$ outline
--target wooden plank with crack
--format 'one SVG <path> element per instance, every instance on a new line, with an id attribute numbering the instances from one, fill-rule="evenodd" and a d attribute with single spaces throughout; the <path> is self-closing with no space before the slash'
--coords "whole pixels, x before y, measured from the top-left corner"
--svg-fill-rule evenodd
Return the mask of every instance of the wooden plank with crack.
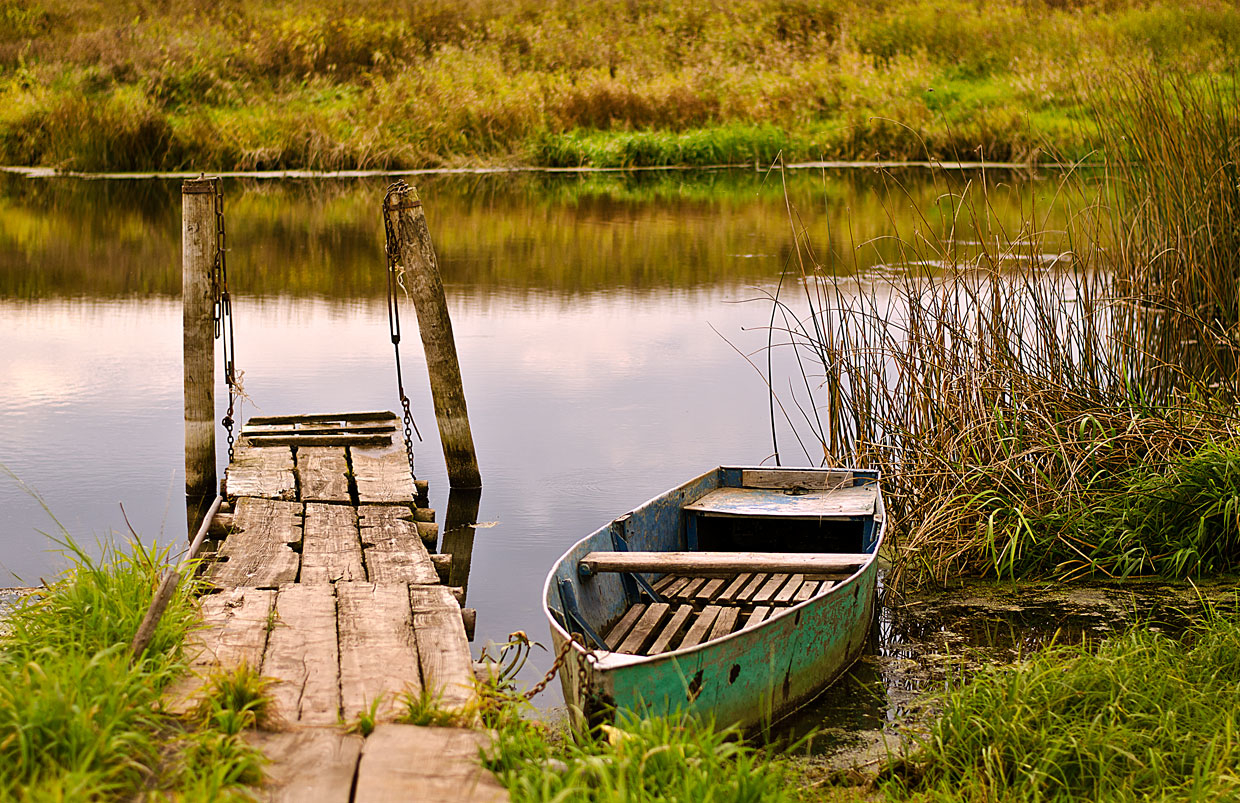
<path id="1" fill-rule="evenodd" d="M 376 713 L 380 720 L 396 719 L 405 709 L 403 695 L 408 693 L 416 697 L 421 689 L 421 673 L 412 616 L 411 603 L 407 584 L 341 583 L 337 584 L 338 630 L 340 657 L 340 683 L 342 704 L 346 722 L 369 709 L 372 703 L 379 700 Z"/>
<path id="2" fill-rule="evenodd" d="M 300 550 L 302 538 L 302 507 L 300 503 L 253 497 L 241 497 L 236 502 L 233 520 L 234 532 L 227 536 L 216 554 L 218 561 L 212 564 L 208 576 L 209 581 L 219 587 L 255 587 L 272 588 L 295 581 L 298 575 L 300 557 L 290 543 Z"/>
<path id="3" fill-rule="evenodd" d="M 276 622 L 269 635 L 262 668 L 263 674 L 274 679 L 270 691 L 277 720 L 289 725 L 332 725 L 338 721 L 340 714 L 340 695 L 336 603 L 333 586 L 290 584 L 282 587 L 276 598 Z"/>
<path id="4" fill-rule="evenodd" d="M 350 453 L 359 504 L 413 504 L 416 493 L 403 438 L 395 436 L 391 447 L 350 447 Z"/>
<path id="5" fill-rule="evenodd" d="M 185 713 L 196 704 L 199 691 L 212 673 L 221 670 L 229 671 L 246 664 L 258 672 L 262 663 L 276 591 L 251 588 L 232 588 L 202 597 L 199 606 L 200 627 L 191 631 L 186 638 L 184 653 L 188 671 L 164 692 L 171 711 Z"/>
<path id="6" fill-rule="evenodd" d="M 349 506 L 318 503 L 306 503 L 300 577 L 300 583 L 329 583 L 339 581 L 365 581 L 366 575 L 362 560 L 362 552 L 357 513 Z"/>
<path id="7" fill-rule="evenodd" d="M 410 585 L 409 592 L 413 615 L 413 622 L 423 686 L 440 707 L 448 711 L 469 712 L 476 706 L 477 699 L 471 655 L 462 620 L 460 607 L 446 587 L 438 585 Z"/>
<path id="8" fill-rule="evenodd" d="M 384 583 L 402 582 L 420 584 L 434 584 L 439 582 L 438 574 L 417 529 L 417 523 L 411 521 L 411 512 L 407 507 L 387 505 L 360 505 L 358 509 L 361 541 L 368 578 L 371 582 Z"/>
<path id="9" fill-rule="evenodd" d="M 299 484 L 301 501 L 326 501 L 347 503 L 351 501 L 347 476 L 349 471 L 345 448 L 338 447 L 311 446 L 301 446 L 295 456 L 296 468 Z"/>
<path id="10" fill-rule="evenodd" d="M 270 803 L 299 803 L 310 800 L 323 803 L 350 803 L 353 787 L 353 781 L 364 741 L 360 735 L 343 733 L 336 727 L 315 727 L 286 732 L 245 731 L 245 740 L 261 751 L 268 761 L 263 770 L 262 798 Z"/>
<path id="11" fill-rule="evenodd" d="M 291 500 L 296 498 L 296 484 L 292 451 L 287 447 L 260 447 L 251 444 L 248 439 L 243 437 L 237 441 L 232 461 L 225 471 L 225 486 L 228 497 L 260 497 L 274 499 Z"/>
<path id="12" fill-rule="evenodd" d="M 364 744 L 358 769 L 354 800 L 358 803 L 377 803 L 400 800 L 424 803 L 458 803 L 463 800 L 478 803 L 506 803 L 509 799 L 508 793 L 480 763 L 480 750 L 487 745 L 484 733 L 462 728 L 435 728 L 385 723 L 378 726 Z"/>

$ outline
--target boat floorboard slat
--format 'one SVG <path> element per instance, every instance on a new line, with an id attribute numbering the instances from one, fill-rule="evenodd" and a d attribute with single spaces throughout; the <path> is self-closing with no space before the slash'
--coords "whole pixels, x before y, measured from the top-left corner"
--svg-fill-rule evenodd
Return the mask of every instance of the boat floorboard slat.
<path id="1" fill-rule="evenodd" d="M 720 595 L 717 599 L 721 602 L 730 602 L 735 600 L 742 589 L 751 577 L 751 573 L 741 573 L 736 577 Z"/>
<path id="2" fill-rule="evenodd" d="M 785 604 L 792 600 L 793 596 L 799 589 L 803 582 L 804 575 L 800 574 L 793 574 L 790 578 L 776 594 L 773 601 L 778 604 Z"/>
<path id="3" fill-rule="evenodd" d="M 702 585 L 694 596 L 695 601 L 702 602 L 709 602 L 714 598 L 723 586 L 725 582 L 725 578 L 710 579 Z"/>
<path id="4" fill-rule="evenodd" d="M 731 634 L 735 628 L 740 612 L 740 608 L 730 607 L 722 608 L 709 635 L 708 640 L 712 640 L 718 638 Z"/>
<path id="5" fill-rule="evenodd" d="M 759 606 L 750 614 L 742 629 L 747 629 L 756 626 L 765 620 L 770 613 L 771 609 L 769 606 Z"/>
<path id="6" fill-rule="evenodd" d="M 761 585 L 768 575 L 764 573 L 754 573 L 749 582 L 739 593 L 736 599 L 743 602 L 748 602 Z"/>
<path id="7" fill-rule="evenodd" d="M 804 581 L 792 599 L 795 604 L 810 599 L 817 591 L 819 583 L 815 581 Z"/>
<path id="8" fill-rule="evenodd" d="M 670 609 L 670 605 L 666 603 L 654 603 L 647 608 L 631 631 L 618 648 L 617 652 L 633 654 L 640 654 L 651 640 L 657 628 Z"/>
<path id="9" fill-rule="evenodd" d="M 695 577 L 690 579 L 688 583 L 680 590 L 677 596 L 687 599 L 692 599 L 700 587 L 705 584 L 707 578 Z"/>
<path id="10" fill-rule="evenodd" d="M 668 574 L 653 583 L 652 586 L 656 592 L 661 593 L 676 580 L 675 575 Z"/>
<path id="11" fill-rule="evenodd" d="M 678 596 L 685 586 L 689 583 L 692 578 L 684 576 L 675 576 L 670 584 L 659 592 L 670 597 Z"/>
<path id="12" fill-rule="evenodd" d="M 605 643 L 609 649 L 615 651 L 646 608 L 646 604 L 638 603 L 630 608 L 604 637 Z"/>
<path id="13" fill-rule="evenodd" d="M 721 609 L 720 606 L 708 605 L 702 611 L 689 629 L 678 649 L 683 649 L 695 646 L 704 641 L 709 631 Z"/>
<path id="14" fill-rule="evenodd" d="M 667 622 L 649 649 L 648 655 L 657 655 L 667 651 L 674 640 L 680 636 L 684 629 L 687 621 L 693 612 L 693 607 L 689 605 L 680 605 Z"/>
<path id="15" fill-rule="evenodd" d="M 789 574 L 778 573 L 770 576 L 769 579 L 753 597 L 752 601 L 757 604 L 764 604 L 771 600 L 778 590 L 788 580 Z"/>

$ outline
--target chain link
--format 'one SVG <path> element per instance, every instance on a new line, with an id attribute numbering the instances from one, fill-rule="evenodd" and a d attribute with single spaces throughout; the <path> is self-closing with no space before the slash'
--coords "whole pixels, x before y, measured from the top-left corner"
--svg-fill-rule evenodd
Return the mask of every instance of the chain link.
<path id="1" fill-rule="evenodd" d="M 383 203 L 383 213 L 385 232 L 385 249 L 387 260 L 387 306 L 391 341 L 394 347 L 398 391 L 403 413 L 405 446 L 411 475 L 416 477 L 412 440 L 414 433 L 421 442 L 421 436 L 411 412 L 410 403 L 404 388 L 399 346 L 401 338 L 401 331 L 398 300 L 398 290 L 404 292 L 403 269 L 399 263 L 400 249 L 390 214 L 395 208 L 393 200 L 404 194 L 408 187 L 403 181 L 397 181 L 388 187 Z"/>
<path id="2" fill-rule="evenodd" d="M 235 407 L 237 399 L 244 394 L 235 365 L 235 341 L 226 260 L 226 241 L 222 185 L 221 180 L 217 177 L 214 181 L 214 200 L 217 242 L 212 279 L 215 338 L 222 341 L 223 362 L 224 374 L 229 396 L 228 409 L 221 422 L 227 432 L 228 455 L 230 464 L 234 456 L 234 443 Z"/>
<path id="3" fill-rule="evenodd" d="M 569 639 L 563 643 L 550 669 L 543 678 L 524 694 L 524 699 L 529 700 L 543 692 L 552 679 L 562 670 L 568 655 L 575 644 L 584 644 L 584 638 L 579 642 L 576 634 L 571 634 Z M 597 659 L 592 649 L 585 648 L 582 660 L 578 661 L 578 680 L 583 699 L 588 697 L 592 687 L 592 668 Z M 591 667 L 587 671 L 587 662 Z"/>

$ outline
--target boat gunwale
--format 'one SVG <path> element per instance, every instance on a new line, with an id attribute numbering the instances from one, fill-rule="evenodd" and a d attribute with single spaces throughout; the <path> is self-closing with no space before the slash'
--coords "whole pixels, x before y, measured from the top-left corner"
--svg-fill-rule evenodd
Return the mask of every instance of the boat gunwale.
<path id="1" fill-rule="evenodd" d="M 611 524 L 629 514 L 623 514 L 570 545 L 551 568 L 544 582 L 541 603 L 545 617 L 553 630 L 581 656 L 592 655 L 596 658 L 592 663 L 597 671 L 604 672 L 639 665 L 654 665 L 667 660 L 676 660 L 725 643 L 737 637 L 755 634 L 789 614 L 813 603 L 818 604 L 855 583 L 877 559 L 885 532 L 886 520 L 880 484 L 878 495 L 879 502 L 872 517 L 878 526 L 872 549 L 863 563 L 848 577 L 824 592 L 819 592 L 805 600 L 781 609 L 754 627 L 744 627 L 724 636 L 703 641 L 692 647 L 673 650 L 652 656 L 618 652 L 602 649 L 592 649 L 578 641 L 558 623 L 551 613 L 549 602 L 551 582 L 568 556 L 582 544 L 602 533 L 610 530 Z M 832 468 L 794 467 L 800 470 L 817 471 L 857 471 L 861 469 L 848 467 Z M 660 499 L 675 489 L 671 489 L 655 496 L 633 509 L 638 510 Z M 719 466 L 702 474 L 699 478 L 719 470 L 755 468 L 736 466 Z"/>

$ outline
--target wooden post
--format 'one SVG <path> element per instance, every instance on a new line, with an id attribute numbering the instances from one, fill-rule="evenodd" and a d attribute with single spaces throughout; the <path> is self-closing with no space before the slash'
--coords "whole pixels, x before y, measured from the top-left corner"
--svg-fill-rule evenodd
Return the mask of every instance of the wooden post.
<path id="1" fill-rule="evenodd" d="M 405 286 L 415 308 L 428 369 L 434 405 L 451 488 L 480 488 L 481 482 L 468 416 L 460 369 L 443 285 L 425 216 L 417 190 L 400 182 L 390 195 L 383 211 L 396 237 Z"/>
<path id="2" fill-rule="evenodd" d="M 191 500 L 211 499 L 217 492 L 214 407 L 214 337 L 212 276 L 218 246 L 215 193 L 217 178 L 186 179 L 182 185 L 183 218 L 182 267 L 184 403 L 186 495 Z M 189 531 L 194 532 L 196 528 L 191 520 Z M 191 519 L 201 511 L 191 510 Z"/>

